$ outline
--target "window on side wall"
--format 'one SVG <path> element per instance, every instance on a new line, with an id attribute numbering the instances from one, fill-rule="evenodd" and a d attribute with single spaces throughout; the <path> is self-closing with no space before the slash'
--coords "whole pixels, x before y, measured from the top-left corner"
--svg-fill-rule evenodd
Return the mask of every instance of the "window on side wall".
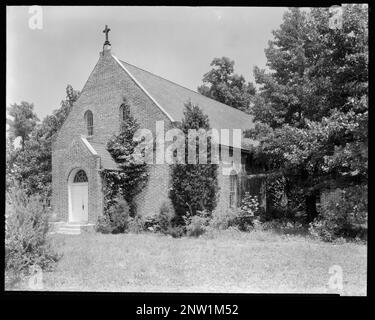
<path id="1" fill-rule="evenodd" d="M 230 208 L 234 208 L 237 207 L 237 199 L 238 195 L 237 188 L 238 176 L 234 174 L 233 174 L 229 176 L 230 182 L 229 200 L 229 204 Z"/>

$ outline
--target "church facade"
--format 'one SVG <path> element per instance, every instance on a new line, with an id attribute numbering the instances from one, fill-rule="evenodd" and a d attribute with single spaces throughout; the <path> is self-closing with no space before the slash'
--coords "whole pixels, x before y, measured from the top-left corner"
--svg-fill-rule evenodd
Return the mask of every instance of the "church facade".
<path id="1" fill-rule="evenodd" d="M 103 184 L 100 172 L 105 169 L 119 170 L 106 148 L 107 141 L 115 134 L 119 132 L 123 114 L 121 107 L 125 101 L 142 128 L 149 129 L 155 137 L 156 122 L 163 121 L 165 131 L 170 129 L 183 118 L 184 104 L 189 101 L 198 105 L 209 118 L 211 127 L 218 129 L 248 129 L 253 126 L 252 117 L 238 110 L 203 96 L 193 91 L 118 59 L 111 51 L 111 46 L 107 40 L 96 64 L 66 120 L 58 133 L 53 145 L 52 156 L 52 205 L 55 213 L 60 221 L 94 224 L 103 212 L 104 205 Z M 157 214 L 162 204 L 169 201 L 170 168 L 168 164 L 153 164 L 149 166 L 149 182 L 136 199 L 138 213 L 143 216 Z M 238 175 L 223 175 L 221 170 L 218 170 L 218 180 L 220 189 L 218 209 L 238 205 L 240 197 L 240 180 Z M 244 145 L 241 149 L 242 154 L 246 155 L 251 146 L 252 141 L 244 139 Z"/>

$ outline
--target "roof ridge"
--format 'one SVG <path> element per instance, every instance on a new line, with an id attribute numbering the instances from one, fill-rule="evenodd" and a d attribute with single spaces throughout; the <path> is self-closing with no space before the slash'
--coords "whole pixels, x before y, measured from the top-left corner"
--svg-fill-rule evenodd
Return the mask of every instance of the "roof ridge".
<path id="1" fill-rule="evenodd" d="M 175 82 L 165 78 L 161 76 L 147 70 L 139 67 L 126 61 L 120 60 L 121 62 L 125 63 L 134 67 L 150 74 L 164 80 L 169 82 L 182 88 L 190 91 L 200 96 L 210 100 L 215 101 L 215 102 L 234 109 L 239 111 L 244 112 L 221 102 L 214 99 L 208 97 L 198 92 L 184 86 Z"/>

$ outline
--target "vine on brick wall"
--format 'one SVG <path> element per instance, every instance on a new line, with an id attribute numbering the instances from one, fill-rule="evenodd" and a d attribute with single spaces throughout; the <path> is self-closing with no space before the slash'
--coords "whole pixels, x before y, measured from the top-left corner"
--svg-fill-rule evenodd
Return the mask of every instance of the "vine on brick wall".
<path id="1" fill-rule="evenodd" d="M 139 125 L 135 118 L 131 115 L 129 106 L 124 99 L 124 102 L 121 106 L 123 120 L 121 124 L 121 129 L 119 134 L 112 137 L 107 144 L 107 149 L 117 164 L 120 170 L 102 170 L 101 174 L 104 181 L 104 205 L 105 213 L 113 205 L 117 196 L 120 196 L 126 200 L 130 206 L 131 214 L 135 216 L 136 210 L 136 206 L 134 200 L 135 196 L 140 193 L 147 183 L 149 174 L 147 164 L 141 161 L 133 152 L 140 142 L 133 140 L 135 132 L 139 129 Z"/>
<path id="2" fill-rule="evenodd" d="M 104 212 L 107 212 L 109 208 L 113 205 L 118 194 L 123 194 L 121 186 L 121 178 L 119 178 L 119 174 L 117 171 L 107 170 L 102 170 L 101 173 L 102 178 L 104 182 L 103 184 L 104 202 Z"/>

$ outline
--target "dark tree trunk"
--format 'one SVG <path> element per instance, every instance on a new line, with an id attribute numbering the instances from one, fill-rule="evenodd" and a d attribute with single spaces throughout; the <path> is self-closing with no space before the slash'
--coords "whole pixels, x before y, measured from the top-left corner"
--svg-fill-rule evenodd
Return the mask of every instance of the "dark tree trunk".
<path id="1" fill-rule="evenodd" d="M 307 218 L 307 222 L 311 222 L 316 218 L 318 214 L 317 210 L 316 205 L 317 194 L 314 192 L 310 194 L 305 196 L 305 201 Z"/>

